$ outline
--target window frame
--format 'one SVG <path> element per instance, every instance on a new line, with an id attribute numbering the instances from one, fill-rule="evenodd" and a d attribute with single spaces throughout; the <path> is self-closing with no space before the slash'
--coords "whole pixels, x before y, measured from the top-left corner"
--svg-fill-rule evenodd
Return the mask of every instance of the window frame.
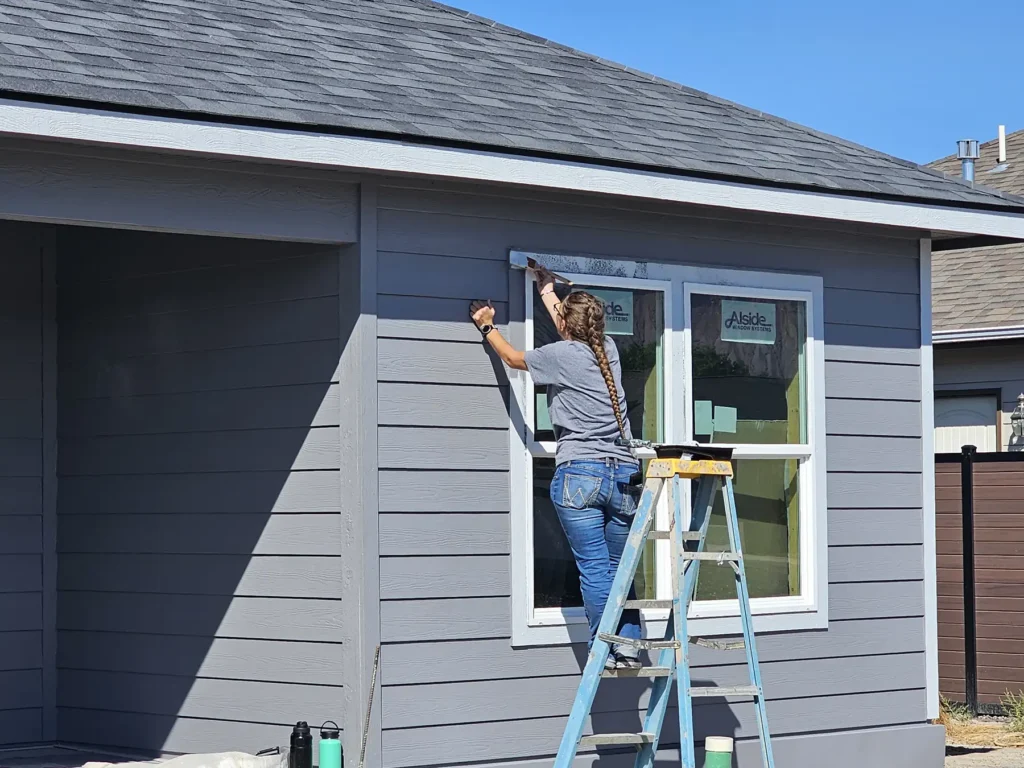
<path id="1" fill-rule="evenodd" d="M 538 259 L 576 283 L 601 287 L 664 292 L 664 334 L 663 428 L 666 442 L 692 439 L 692 357 L 690 353 L 690 295 L 703 294 L 805 301 L 807 334 L 805 353 L 807 416 L 807 443 L 794 445 L 734 445 L 737 458 L 799 458 L 801 595 L 794 597 L 755 598 L 751 603 L 756 632 L 826 628 L 828 624 L 827 533 L 823 280 L 813 275 L 663 263 L 615 261 L 615 274 L 608 275 L 608 261 L 597 263 L 590 257 L 512 252 L 517 261 L 526 255 Z M 518 647 L 586 642 L 589 636 L 582 609 L 534 609 L 533 516 L 533 459 L 554 456 L 554 444 L 532 440 L 536 393 L 529 372 L 510 372 L 512 401 L 510 427 L 512 646 Z M 692 632 L 707 636 L 739 633 L 737 600 L 695 602 L 691 607 Z M 523 307 L 523 323 L 513 323 L 513 338 L 525 349 L 533 349 L 535 288 L 529 273 L 522 282 L 510 281 L 513 292 L 523 285 L 522 305 L 513 293 L 513 304 Z M 668 542 L 658 542 L 657 595 L 661 599 L 670 582 Z M 642 611 L 646 632 L 654 637 L 664 631 L 668 611 Z M 682 387 L 682 395 L 672 396 L 673 386 Z M 658 510 L 667 523 L 667 506 Z"/>

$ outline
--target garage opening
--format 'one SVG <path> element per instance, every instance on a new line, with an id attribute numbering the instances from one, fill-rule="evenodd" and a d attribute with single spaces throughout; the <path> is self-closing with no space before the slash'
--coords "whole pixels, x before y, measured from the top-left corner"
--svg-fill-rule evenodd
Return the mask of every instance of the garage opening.
<path id="1" fill-rule="evenodd" d="M 258 749 L 284 743 L 295 720 L 341 720 L 341 678 L 338 366 L 341 348 L 339 310 L 340 250 L 331 246 L 0 222 L 5 374 L 0 387 L 0 534 L 0 566 L 0 745 L 44 740 L 47 676 L 56 675 L 56 741 L 151 753 Z M 55 507 L 55 562 L 46 560 L 45 505 Z M 46 599 L 49 579 L 57 600 Z"/>

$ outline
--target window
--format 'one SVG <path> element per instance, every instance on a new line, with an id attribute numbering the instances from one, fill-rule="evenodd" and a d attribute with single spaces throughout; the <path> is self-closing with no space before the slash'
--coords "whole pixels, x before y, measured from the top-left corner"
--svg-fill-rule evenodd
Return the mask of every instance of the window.
<path id="1" fill-rule="evenodd" d="M 620 351 L 629 418 L 634 435 L 663 442 L 691 440 L 734 447 L 734 487 L 757 631 L 827 627 L 827 589 L 825 525 L 824 385 L 821 278 L 667 265 L 642 264 L 643 278 L 585 274 L 589 260 L 559 257 L 562 274 L 569 274 L 576 287 L 602 297 L 616 316 L 608 331 Z M 584 641 L 587 633 L 575 564 L 548 495 L 554 465 L 555 439 L 546 410 L 546 393 L 523 372 L 512 377 L 517 409 L 513 408 L 513 645 Z M 691 614 L 702 634 L 738 632 L 738 608 L 730 569 L 703 567 Z M 638 597 L 670 597 L 669 543 L 649 541 L 636 580 Z M 522 336 L 514 340 L 530 349 L 558 340 L 552 323 L 527 278 Z M 714 504 L 707 547 L 723 548 L 728 540 L 720 497 Z M 661 632 L 667 613 L 649 610 L 643 614 L 650 634 Z M 658 509 L 659 527 L 667 527 L 668 509 Z"/>

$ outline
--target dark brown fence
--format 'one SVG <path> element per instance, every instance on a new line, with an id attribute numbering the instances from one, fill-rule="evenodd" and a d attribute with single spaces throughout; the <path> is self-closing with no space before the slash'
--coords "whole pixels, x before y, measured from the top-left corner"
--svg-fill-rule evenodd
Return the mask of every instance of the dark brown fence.
<path id="1" fill-rule="evenodd" d="M 1007 691 L 1018 693 L 1024 690 L 1024 453 L 977 453 L 973 446 L 965 446 L 961 454 L 936 454 L 936 513 L 939 657 L 940 692 L 952 701 L 964 702 L 975 711 L 997 712 L 1000 701 Z"/>

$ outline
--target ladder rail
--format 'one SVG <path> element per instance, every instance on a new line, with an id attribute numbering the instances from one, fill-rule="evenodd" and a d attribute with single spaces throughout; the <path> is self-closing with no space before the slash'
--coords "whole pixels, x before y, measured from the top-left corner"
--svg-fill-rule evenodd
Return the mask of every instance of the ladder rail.
<path id="1" fill-rule="evenodd" d="M 577 694 L 559 748 L 554 764 L 555 768 L 568 768 L 574 758 L 593 703 L 605 664 L 611 649 L 609 643 L 601 638 L 601 634 L 609 635 L 617 632 L 619 620 L 642 553 L 647 533 L 653 522 L 655 506 L 662 490 L 663 484 L 655 480 L 647 480 L 610 590 L 610 596 L 599 625 L 598 636 L 592 644 Z"/>
<path id="2" fill-rule="evenodd" d="M 763 764 L 765 768 L 774 768 L 774 761 L 757 652 L 754 640 L 754 632 L 748 588 L 742 555 L 735 565 L 737 595 L 739 599 L 741 621 L 745 643 L 745 651 L 750 678 L 759 693 L 755 698 L 755 711 L 760 739 Z M 732 479 L 728 477 L 722 485 L 723 499 L 731 548 L 741 555 L 741 542 Z"/>

